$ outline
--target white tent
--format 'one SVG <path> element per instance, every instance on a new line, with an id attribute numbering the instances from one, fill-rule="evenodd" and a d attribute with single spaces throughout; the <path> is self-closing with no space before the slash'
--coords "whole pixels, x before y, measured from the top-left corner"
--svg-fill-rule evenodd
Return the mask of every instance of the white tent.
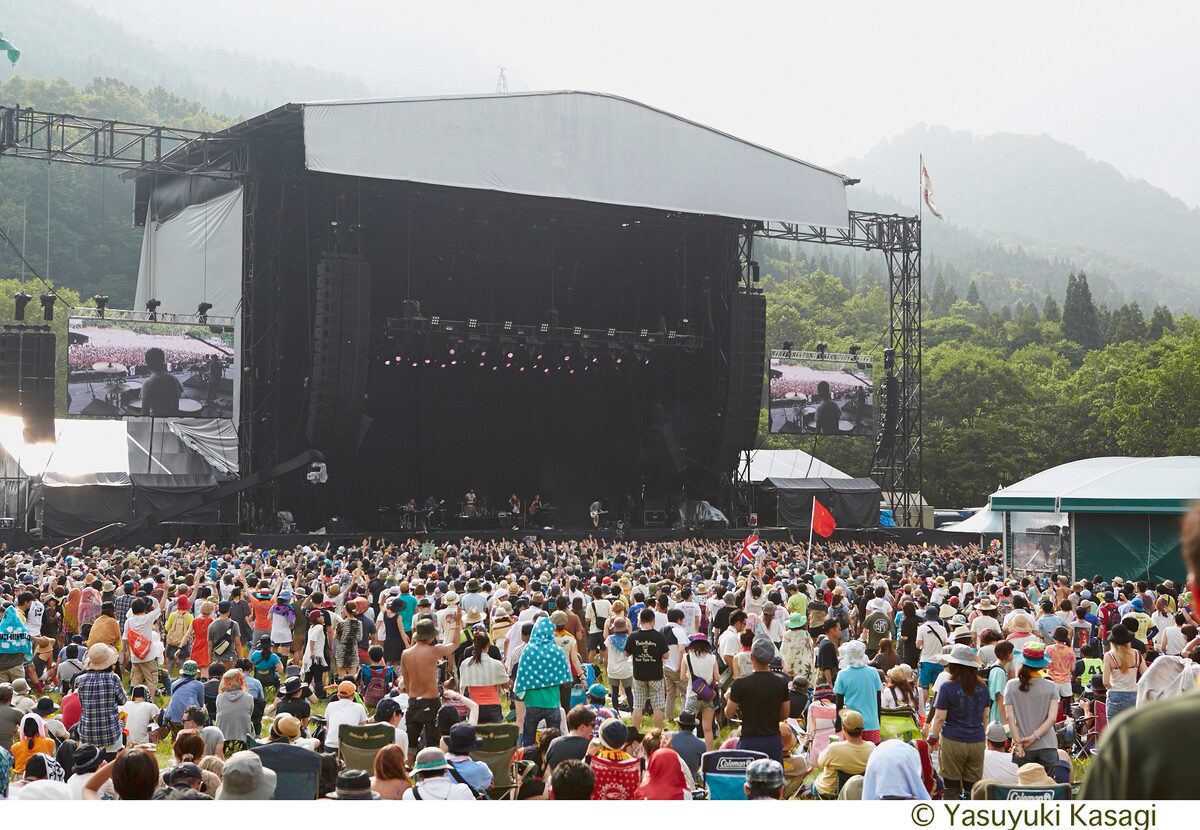
<path id="1" fill-rule="evenodd" d="M 953 524 L 942 526 L 939 530 L 948 532 L 963 533 L 979 535 L 999 535 L 1003 533 L 1003 514 L 993 512 L 985 507 L 966 520 Z"/>
<path id="2" fill-rule="evenodd" d="M 841 479 L 851 479 L 851 476 L 801 450 L 768 450 L 760 449 L 743 453 L 741 460 L 741 469 L 746 467 L 746 455 L 749 455 L 749 479 L 751 483 L 760 483 L 770 478 L 783 479 L 812 478 Z"/>

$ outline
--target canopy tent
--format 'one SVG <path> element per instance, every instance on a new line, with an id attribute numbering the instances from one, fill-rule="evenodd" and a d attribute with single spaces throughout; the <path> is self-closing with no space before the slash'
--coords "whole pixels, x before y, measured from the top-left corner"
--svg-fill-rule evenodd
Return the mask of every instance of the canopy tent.
<path id="1" fill-rule="evenodd" d="M 1167 578 L 1181 579 L 1185 570 L 1180 558 L 1179 518 L 1200 498 L 1200 455 L 1144 458 L 1103 457 L 1080 460 L 1048 469 L 991 495 L 990 508 L 1002 514 L 1027 513 L 1064 513 L 1068 515 L 1074 575 L 1160 580 Z M 1005 551 L 1011 562 L 1011 534 L 1006 530 Z"/>
<path id="2" fill-rule="evenodd" d="M 0 493 L 4 517 L 12 517 L 22 528 L 39 505 L 42 509 L 41 524 L 47 535 L 71 537 L 111 523 L 124 523 L 165 508 L 178 499 L 217 486 L 217 480 L 237 475 L 237 436 L 231 421 L 215 419 L 132 419 L 118 420 L 56 419 L 54 443 L 29 444 L 24 441 L 21 418 L 0 415 Z M 212 512 L 200 512 L 196 521 L 207 520 Z"/>
<path id="3" fill-rule="evenodd" d="M 1003 534 L 1004 525 L 1003 514 L 993 511 L 988 508 L 983 508 L 967 519 L 954 524 L 945 525 L 938 530 L 949 532 L 979 535 L 989 535 L 998 536 Z"/>
<path id="4" fill-rule="evenodd" d="M 770 478 L 760 491 L 775 502 L 776 519 L 779 526 L 808 528 L 811 522 L 814 497 L 832 513 L 838 528 L 874 528 L 879 526 L 880 502 L 880 487 L 869 478 Z"/>
<path id="5" fill-rule="evenodd" d="M 757 449 L 744 452 L 739 466 L 744 469 L 748 466 L 750 483 L 757 484 L 774 477 L 786 479 L 800 478 L 850 479 L 851 476 L 802 450 L 775 450 Z"/>

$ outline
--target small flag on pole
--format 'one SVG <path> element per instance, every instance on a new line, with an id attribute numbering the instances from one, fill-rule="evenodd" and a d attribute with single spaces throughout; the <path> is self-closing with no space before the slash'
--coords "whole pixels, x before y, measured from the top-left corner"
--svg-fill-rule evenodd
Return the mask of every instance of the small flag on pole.
<path id="1" fill-rule="evenodd" d="M 10 42 L 4 38 L 2 32 L 0 32 L 0 51 L 6 52 L 11 64 L 15 66 L 21 54 L 19 50 Z"/>
<path id="2" fill-rule="evenodd" d="M 833 515 L 814 497 L 813 504 L 812 525 L 811 523 L 812 532 L 823 538 L 829 538 L 836 528 L 836 523 Z"/>
<path id="3" fill-rule="evenodd" d="M 940 219 L 945 219 L 933 200 L 933 190 L 930 178 L 927 169 L 922 160 L 921 164 L 922 194 L 924 202 L 933 215 Z"/>
<path id="4" fill-rule="evenodd" d="M 757 533 L 753 533 L 745 539 L 738 555 L 735 559 L 734 564 L 735 568 L 741 568 L 745 566 L 753 566 L 760 551 L 760 545 Z"/>

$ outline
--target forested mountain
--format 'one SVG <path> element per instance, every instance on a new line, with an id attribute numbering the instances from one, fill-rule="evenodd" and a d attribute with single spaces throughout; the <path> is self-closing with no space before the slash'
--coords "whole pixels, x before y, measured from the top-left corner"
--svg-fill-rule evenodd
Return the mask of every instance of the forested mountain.
<path id="1" fill-rule="evenodd" d="M 843 161 L 839 169 L 864 181 L 849 192 L 854 207 L 911 213 L 917 209 L 919 179 L 918 158 L 922 155 L 934 181 L 936 201 L 947 219 L 943 223 L 926 213 L 925 247 L 935 259 L 926 259 L 927 268 L 938 263 L 961 274 L 981 270 L 1002 278 L 1008 285 L 993 288 L 991 278 L 976 281 L 985 301 L 1011 303 L 1022 298 L 1016 280 L 1043 294 L 1064 287 L 1062 263 L 1088 273 L 1097 299 L 1112 304 L 1136 300 L 1145 307 L 1165 303 L 1175 308 L 1200 310 L 1200 211 L 1146 182 L 1130 179 L 1108 164 L 1090 159 L 1077 149 L 1046 136 L 999 134 L 984 137 L 923 125 L 881 142 L 863 158 Z"/>
<path id="2" fill-rule="evenodd" d="M 114 77 L 146 90 L 161 86 L 217 111 L 247 117 L 290 101 L 348 97 L 368 97 L 374 92 L 363 82 L 345 75 L 316 69 L 301 64 L 264 60 L 222 48 L 219 43 L 194 42 L 186 46 L 187 34 L 175 32 L 169 48 L 136 34 L 113 18 L 117 16 L 102 14 L 75 0 L 32 2 L 25 0 L 0 0 L 0 31 L 6 32 L 23 52 L 16 71 L 23 77 L 47 80 L 62 78 L 82 88 L 98 77 Z M 0 81 L 12 76 L 6 64 L 0 71 Z M 192 10 L 198 15 L 209 13 L 202 4 Z"/>

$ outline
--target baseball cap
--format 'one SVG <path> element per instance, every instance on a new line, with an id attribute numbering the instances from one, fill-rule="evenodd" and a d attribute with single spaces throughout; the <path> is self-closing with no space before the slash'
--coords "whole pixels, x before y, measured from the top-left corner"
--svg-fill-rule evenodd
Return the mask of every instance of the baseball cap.
<path id="1" fill-rule="evenodd" d="M 402 709 L 399 703 L 395 698 L 390 697 L 386 697 L 377 704 L 375 711 L 375 717 L 378 722 L 385 722 L 389 720 L 397 714 L 401 713 Z"/>
<path id="2" fill-rule="evenodd" d="M 750 652 L 752 658 L 761 664 L 769 664 L 775 657 L 775 648 L 772 642 L 763 636 L 753 641 Z"/>
<path id="3" fill-rule="evenodd" d="M 586 689 L 588 698 L 605 699 L 609 690 L 604 685 L 600 683 L 594 683 Z"/>
<path id="4" fill-rule="evenodd" d="M 995 743 L 1001 743 L 1007 740 L 1007 734 L 1004 725 L 998 721 L 993 721 L 988 726 L 986 732 L 986 737 L 988 741 Z"/>
<path id="5" fill-rule="evenodd" d="M 599 736 L 601 743 L 606 749 L 615 750 L 623 748 L 628 739 L 629 731 L 625 724 L 617 718 L 608 718 L 602 724 L 599 731 Z"/>
<path id="6" fill-rule="evenodd" d="M 338 684 L 337 691 L 339 698 L 353 698 L 358 690 L 354 682 L 346 680 Z"/>
<path id="7" fill-rule="evenodd" d="M 864 720 L 862 714 L 855 710 L 849 709 L 843 709 L 840 714 L 843 729 L 849 731 L 862 730 L 864 727 Z"/>

